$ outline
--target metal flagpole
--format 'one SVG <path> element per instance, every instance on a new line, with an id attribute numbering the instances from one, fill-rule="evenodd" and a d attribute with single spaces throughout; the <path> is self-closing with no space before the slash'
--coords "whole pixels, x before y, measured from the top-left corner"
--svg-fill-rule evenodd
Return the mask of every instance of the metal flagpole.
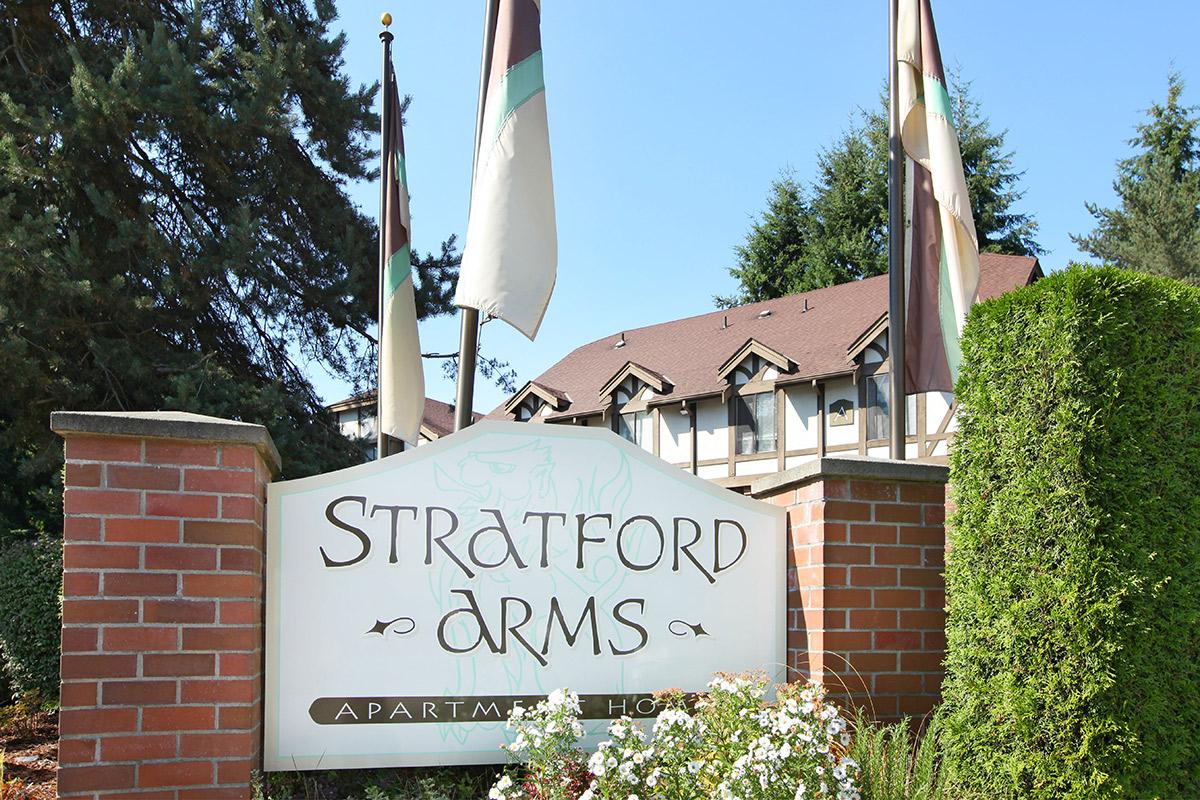
<path id="1" fill-rule="evenodd" d="M 392 20 L 391 15 L 385 12 L 380 19 L 385 28 L 379 35 L 383 48 L 381 91 L 381 155 L 379 241 L 378 319 L 376 416 L 377 438 L 377 460 L 392 454 L 391 438 L 381 430 L 384 388 L 382 381 L 382 351 L 384 340 L 384 290 L 387 259 L 385 232 L 387 203 L 387 168 L 390 155 L 390 115 L 388 106 L 390 95 L 390 52 L 393 36 L 387 29 Z"/>
<path id="2" fill-rule="evenodd" d="M 897 87 L 899 73 L 897 48 L 898 0 L 889 0 L 889 92 L 888 235 L 889 302 L 888 347 L 890 358 L 889 402 L 890 412 L 890 454 L 892 459 L 905 460 L 906 407 L 905 378 L 905 297 L 903 184 L 904 176 L 904 158 L 900 136 L 900 126 Z"/>
<path id="3" fill-rule="evenodd" d="M 455 411 L 455 431 L 461 430 L 470 425 L 473 417 L 473 400 L 479 332 L 479 310 L 463 306 L 460 310 L 461 323 L 457 391 Z M 494 31 L 499 0 L 487 0 L 486 6 L 475 141 L 471 186 L 473 190 L 482 134 L 484 109 L 494 42 Z"/>

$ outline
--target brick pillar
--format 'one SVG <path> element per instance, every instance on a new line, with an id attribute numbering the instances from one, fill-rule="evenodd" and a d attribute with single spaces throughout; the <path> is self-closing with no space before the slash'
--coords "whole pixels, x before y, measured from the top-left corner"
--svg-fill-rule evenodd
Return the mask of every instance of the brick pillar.
<path id="1" fill-rule="evenodd" d="M 50 427 L 65 439 L 64 563 L 60 733 L 58 786 L 61 797 L 208 799 L 249 797 L 250 771 L 261 768 L 264 514 L 265 487 L 281 462 L 264 427 L 176 412 L 124 413 L 55 412 Z"/>
<path id="2" fill-rule="evenodd" d="M 940 698 L 944 649 L 944 601 L 945 493 L 948 470 L 945 466 L 863 458 L 823 458 L 759 481 L 752 488 L 753 496 L 788 508 L 789 666 L 799 678 L 817 680 L 888 721 L 906 715 L 919 718 L 931 710 Z"/>

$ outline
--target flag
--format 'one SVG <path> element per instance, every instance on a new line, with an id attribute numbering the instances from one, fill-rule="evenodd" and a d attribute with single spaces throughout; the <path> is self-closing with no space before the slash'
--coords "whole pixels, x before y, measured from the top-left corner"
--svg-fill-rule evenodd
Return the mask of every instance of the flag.
<path id="1" fill-rule="evenodd" d="M 906 157 L 905 203 L 908 232 L 905 249 L 906 353 L 906 383 L 908 392 L 952 391 L 961 358 L 959 340 L 968 310 L 976 300 L 979 280 L 978 245 L 956 131 L 929 0 L 900 0 L 897 21 L 898 95 L 901 143 Z"/>
<path id="2" fill-rule="evenodd" d="M 410 245 L 410 218 L 400 104 L 394 74 L 389 63 L 387 85 L 384 89 L 384 111 L 389 122 L 389 141 L 384 143 L 384 207 L 382 211 L 381 230 L 385 251 L 381 278 L 380 351 L 378 402 L 379 432 L 415 444 L 422 419 L 425 397 L 423 370 L 418 333 Z"/>
<path id="3" fill-rule="evenodd" d="M 490 63 L 479 130 L 469 222 L 455 298 L 457 306 L 473 308 L 505 321 L 533 340 L 541 323 L 556 280 L 557 240 L 540 37 L 540 0 L 499 0 L 493 31 Z"/>

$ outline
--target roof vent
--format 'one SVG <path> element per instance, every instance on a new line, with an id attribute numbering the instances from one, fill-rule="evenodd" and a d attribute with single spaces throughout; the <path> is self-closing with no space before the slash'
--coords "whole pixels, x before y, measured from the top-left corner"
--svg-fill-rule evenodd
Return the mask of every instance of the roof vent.
<path id="1" fill-rule="evenodd" d="M 765 309 L 757 315 L 759 319 L 767 318 L 767 317 L 771 316 L 772 312 L 770 309 Z"/>
<path id="2" fill-rule="evenodd" d="M 809 302 L 808 298 L 805 298 L 804 301 L 802 313 L 807 313 L 810 309 Z"/>
<path id="3" fill-rule="evenodd" d="M 618 341 L 614 345 L 614 349 L 618 349 L 624 347 L 626 344 L 624 333 L 622 332 Z"/>
<path id="4" fill-rule="evenodd" d="M 722 329 L 726 329 L 729 327 L 728 322 L 728 315 L 723 315 L 722 328 Z"/>

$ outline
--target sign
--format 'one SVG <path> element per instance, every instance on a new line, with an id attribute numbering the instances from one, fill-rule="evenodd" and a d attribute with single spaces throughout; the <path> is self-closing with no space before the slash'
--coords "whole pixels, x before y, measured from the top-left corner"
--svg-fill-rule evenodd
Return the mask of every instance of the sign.
<path id="1" fill-rule="evenodd" d="M 558 687 L 581 693 L 588 733 L 600 733 L 610 717 L 654 715 L 653 691 L 669 688 L 700 691 L 717 671 L 767 670 L 776 681 L 784 678 L 786 624 L 784 510 L 715 486 L 659 459 L 605 429 L 488 421 L 393 457 L 328 474 L 272 484 L 268 488 L 265 765 L 272 770 L 503 762 L 504 722 L 513 706 L 533 704 Z"/>

